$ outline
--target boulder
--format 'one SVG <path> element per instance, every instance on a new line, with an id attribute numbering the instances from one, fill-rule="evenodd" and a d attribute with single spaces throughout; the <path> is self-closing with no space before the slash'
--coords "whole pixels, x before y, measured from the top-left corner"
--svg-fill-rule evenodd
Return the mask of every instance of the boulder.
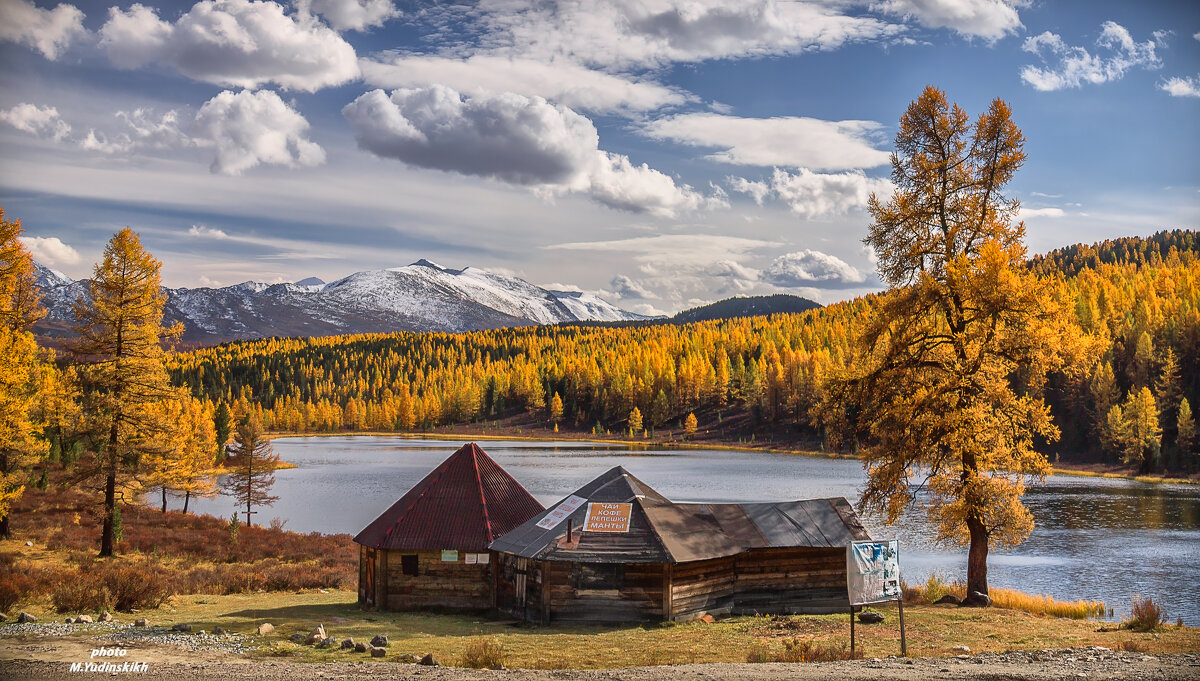
<path id="1" fill-rule="evenodd" d="M 135 620 L 134 625 L 137 627 L 149 627 L 149 622 L 147 618 L 139 618 Z"/>
<path id="2" fill-rule="evenodd" d="M 259 625 L 257 630 L 259 636 L 264 636 L 274 632 L 274 626 L 269 623 L 263 623 Z"/>
<path id="3" fill-rule="evenodd" d="M 438 662 L 437 662 L 432 653 L 424 655 L 420 660 L 418 664 L 425 666 L 439 666 Z"/>
<path id="4" fill-rule="evenodd" d="M 207 632 L 204 630 L 199 630 L 197 633 L 198 636 L 203 636 L 207 635 Z"/>
<path id="5" fill-rule="evenodd" d="M 27 612 L 21 612 L 17 619 L 17 623 L 28 623 L 37 622 L 38 618 Z"/>
<path id="6" fill-rule="evenodd" d="M 351 650 L 355 648 L 355 641 L 351 638 L 347 638 L 342 641 L 340 645 L 341 649 L 347 649 Z"/>
<path id="7" fill-rule="evenodd" d="M 318 648 L 325 649 L 332 648 L 338 645 L 338 642 L 335 637 L 327 637 L 320 642 L 315 646 Z"/>
<path id="8" fill-rule="evenodd" d="M 65 624 L 74 624 L 75 620 L 69 617 L 64 620 Z"/>
<path id="9" fill-rule="evenodd" d="M 859 621 L 864 624 L 873 624 L 882 623 L 884 620 L 884 616 L 882 613 L 871 611 L 860 612 L 858 616 Z"/>
<path id="10" fill-rule="evenodd" d="M 946 594 L 936 601 L 936 604 L 948 604 L 957 605 L 961 604 L 960 599 L 955 596 L 951 594 Z"/>
<path id="11" fill-rule="evenodd" d="M 992 599 L 986 594 L 976 591 L 972 591 L 967 598 L 963 600 L 960 604 L 961 607 L 988 607 L 992 605 Z"/>
<path id="12" fill-rule="evenodd" d="M 310 644 L 316 644 L 326 639 L 327 635 L 322 624 L 316 627 L 308 636 L 307 641 Z"/>
<path id="13" fill-rule="evenodd" d="M 967 645 L 963 645 L 952 646 L 951 651 L 962 653 L 966 653 L 970 654 L 971 650 Z"/>
<path id="14" fill-rule="evenodd" d="M 360 653 L 367 652 L 368 648 L 368 644 L 361 642 L 359 642 L 354 645 L 354 651 Z"/>
<path id="15" fill-rule="evenodd" d="M 218 636 L 227 634 L 226 632 L 221 626 L 217 626 L 212 630 L 212 634 Z"/>
<path id="16" fill-rule="evenodd" d="M 93 618 L 89 615 L 85 614 L 77 617 L 75 621 L 77 623 L 93 623 Z"/>
<path id="17" fill-rule="evenodd" d="M 307 639 L 307 635 L 301 632 L 297 632 L 289 636 L 289 640 L 294 643 L 303 643 Z"/>
<path id="18" fill-rule="evenodd" d="M 413 663 L 418 662 L 419 658 L 415 655 L 411 654 L 401 654 L 397 659 L 402 662 Z"/>
<path id="19" fill-rule="evenodd" d="M 386 648 L 380 647 L 376 647 L 372 646 L 370 649 L 370 653 L 372 657 L 377 657 L 381 658 L 386 656 L 387 652 Z"/>
<path id="20" fill-rule="evenodd" d="M 190 624 L 186 623 L 180 623 L 171 627 L 171 631 L 182 632 L 191 632 L 192 628 Z"/>
<path id="21" fill-rule="evenodd" d="M 377 647 L 388 647 L 389 643 L 387 636 L 382 634 L 374 637 L 370 642 L 371 645 Z"/>
<path id="22" fill-rule="evenodd" d="M 109 622 L 113 620 L 113 615 L 106 611 L 101 613 L 98 619 L 99 622 Z"/>

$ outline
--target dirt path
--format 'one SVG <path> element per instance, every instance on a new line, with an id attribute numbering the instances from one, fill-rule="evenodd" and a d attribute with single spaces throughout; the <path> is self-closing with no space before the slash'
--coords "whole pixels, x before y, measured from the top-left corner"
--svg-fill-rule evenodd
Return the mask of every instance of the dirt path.
<path id="1" fill-rule="evenodd" d="M 130 647 L 124 658 L 94 658 L 98 662 L 148 662 L 148 669 L 135 678 L 192 681 L 215 678 L 224 681 L 278 681 L 314 678 L 355 680 L 398 679 L 428 681 L 520 680 L 543 681 L 664 681 L 677 679 L 703 681 L 758 681 L 800 679 L 807 681 L 922 681 L 926 679 L 978 679 L 1028 681 L 1064 681 L 1068 679 L 1104 679 L 1172 681 L 1200 679 L 1200 654 L 1154 656 L 1095 648 L 1064 649 L 942 658 L 891 659 L 811 664 L 723 664 L 646 667 L 594 671 L 584 670 L 506 670 L 500 671 L 423 667 L 411 664 L 365 662 L 351 663 L 303 663 L 208 652 L 190 652 L 169 646 Z M 89 642 L 69 639 L 43 639 L 0 647 L 0 679 L 64 681 L 81 677 L 70 669 L 71 662 L 87 662 L 90 654 Z M 125 676 L 121 672 L 93 671 L 91 676 Z"/>

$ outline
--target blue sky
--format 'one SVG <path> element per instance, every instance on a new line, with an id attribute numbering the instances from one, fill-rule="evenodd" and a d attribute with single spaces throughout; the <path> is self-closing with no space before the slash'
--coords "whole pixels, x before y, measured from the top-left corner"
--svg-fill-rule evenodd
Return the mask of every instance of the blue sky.
<path id="1" fill-rule="evenodd" d="M 332 280 L 355 271 L 403 265 L 419 258 L 516 274 L 538 284 L 592 291 L 631 311 L 669 312 L 732 295 L 792 292 L 828 303 L 879 288 L 864 247 L 866 197 L 890 192 L 888 155 L 901 111 L 930 83 L 976 116 L 996 96 L 1008 101 L 1025 136 L 1028 159 L 1009 189 L 1021 201 L 1032 253 L 1072 243 L 1200 225 L 1200 3 L 1061 0 L 567 1 L 495 0 L 457 5 L 376 0 L 215 1 L 132 4 L 0 1 L 0 206 L 24 223 L 28 244 L 41 261 L 75 277 L 86 276 L 110 235 L 127 224 L 140 232 L 171 286 L 229 285 L 242 281 Z"/>

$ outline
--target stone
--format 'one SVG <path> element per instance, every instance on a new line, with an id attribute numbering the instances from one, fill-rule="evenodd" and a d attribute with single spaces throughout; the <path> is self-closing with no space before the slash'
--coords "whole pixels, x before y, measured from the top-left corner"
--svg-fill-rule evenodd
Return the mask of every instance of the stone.
<path id="1" fill-rule="evenodd" d="M 361 642 L 357 642 L 354 647 L 354 651 L 360 653 L 367 652 L 368 648 L 368 644 Z"/>
<path id="2" fill-rule="evenodd" d="M 65 620 L 65 624 L 74 624 L 75 622 L 76 621 L 72 618 L 67 617 Z"/>
<path id="3" fill-rule="evenodd" d="M 387 652 L 386 648 L 380 647 L 376 647 L 372 646 L 370 649 L 370 653 L 372 657 L 377 657 L 381 658 L 386 656 Z"/>
<path id="4" fill-rule="evenodd" d="M 109 622 L 113 620 L 112 614 L 106 611 L 99 616 L 98 621 L 101 622 Z"/>
<path id="5" fill-rule="evenodd" d="M 967 646 L 963 645 L 952 646 L 951 650 L 955 652 L 966 653 L 970 653 L 971 649 Z"/>
<path id="6" fill-rule="evenodd" d="M 207 635 L 207 632 L 204 630 L 199 630 L 197 633 L 198 636 L 203 636 Z"/>
<path id="7" fill-rule="evenodd" d="M 322 623 L 316 627 L 309 635 L 307 641 L 310 644 L 316 644 L 326 639 L 327 636 Z"/>
<path id="8" fill-rule="evenodd" d="M 992 599 L 987 595 L 981 592 L 976 591 L 972 591 L 967 598 L 963 600 L 960 604 L 961 607 L 990 607 L 992 604 Z"/>
<path id="9" fill-rule="evenodd" d="M 289 636 L 289 640 L 295 643 L 302 643 L 307 639 L 307 635 L 301 632 L 297 632 Z"/>
<path id="10" fill-rule="evenodd" d="M 92 623 L 93 621 L 92 616 L 84 614 L 77 617 L 75 621 L 78 623 Z"/>
<path id="11" fill-rule="evenodd" d="M 342 641 L 340 645 L 341 649 L 355 649 L 355 643 L 352 638 L 347 638 Z"/>
<path id="12" fill-rule="evenodd" d="M 957 605 L 961 604 L 961 600 L 955 596 L 951 594 L 946 594 L 936 601 L 936 604 L 948 604 Z"/>
<path id="13" fill-rule="evenodd" d="M 212 630 L 212 634 L 218 636 L 227 634 L 226 632 L 221 626 L 217 626 Z"/>
<path id="14" fill-rule="evenodd" d="M 381 647 L 389 647 L 389 641 L 387 636 L 382 634 L 374 637 L 370 642 L 370 646 Z"/>
<path id="15" fill-rule="evenodd" d="M 33 545 L 32 541 L 27 541 L 25 544 L 26 547 L 32 547 Z"/>
<path id="16" fill-rule="evenodd" d="M 439 666 L 439 664 L 436 660 L 432 653 L 424 655 L 420 660 L 418 664 L 425 666 Z"/>
<path id="17" fill-rule="evenodd" d="M 413 663 L 417 662 L 419 659 L 416 655 L 410 654 L 401 654 L 397 659 L 402 662 Z"/>
<path id="18" fill-rule="evenodd" d="M 332 648 L 338 645 L 338 642 L 335 637 L 327 637 L 320 642 L 315 646 L 318 648 L 325 649 Z"/>
<path id="19" fill-rule="evenodd" d="M 884 621 L 884 617 L 882 613 L 871 611 L 866 611 L 859 614 L 858 618 L 861 623 L 868 624 L 876 624 Z"/>
<path id="20" fill-rule="evenodd" d="M 137 627 L 149 627 L 149 620 L 146 618 L 139 618 L 135 620 L 134 625 Z"/>
<path id="21" fill-rule="evenodd" d="M 190 624 L 186 623 L 180 623 L 171 627 L 171 631 L 182 632 L 191 632 L 192 628 Z"/>
<path id="22" fill-rule="evenodd" d="M 38 618 L 27 612 L 21 612 L 17 619 L 17 623 L 28 623 L 37 622 Z"/>
<path id="23" fill-rule="evenodd" d="M 698 617 L 699 621 L 710 624 L 715 623 L 715 618 L 710 614 L 706 613 L 699 618 Z"/>
<path id="24" fill-rule="evenodd" d="M 274 632 L 274 626 L 269 623 L 263 623 L 259 625 L 257 630 L 259 636 L 264 636 Z"/>

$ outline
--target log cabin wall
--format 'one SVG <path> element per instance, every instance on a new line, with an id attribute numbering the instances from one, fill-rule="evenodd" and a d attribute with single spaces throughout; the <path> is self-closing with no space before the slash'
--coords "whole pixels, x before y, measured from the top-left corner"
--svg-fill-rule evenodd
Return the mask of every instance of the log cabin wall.
<path id="1" fill-rule="evenodd" d="M 735 567 L 736 577 L 736 596 L 731 614 L 816 614 L 846 611 L 849 606 L 847 594 L 846 552 L 843 547 L 829 548 L 773 548 L 755 549 L 738 556 Z"/>
<path id="2" fill-rule="evenodd" d="M 723 615 L 731 612 L 737 579 L 735 557 L 720 558 L 682 563 L 671 566 L 671 607 L 668 619 L 683 621 L 696 618 L 704 614 Z"/>
<path id="3" fill-rule="evenodd" d="M 442 561 L 442 551 L 379 551 L 385 564 L 376 576 L 386 597 L 378 603 L 383 609 L 392 611 L 415 610 L 484 611 L 493 608 L 492 585 L 494 581 L 493 562 L 489 559 L 487 564 L 466 564 L 466 552 L 458 552 L 456 562 Z M 411 574 L 415 557 L 416 575 Z M 489 555 L 484 552 L 474 555 Z"/>
<path id="4" fill-rule="evenodd" d="M 542 611 L 544 623 L 571 622 L 624 622 L 657 621 L 664 619 L 663 593 L 668 566 L 661 564 L 577 563 L 536 561 L 534 566 L 540 570 L 540 582 L 531 581 L 528 592 L 530 605 L 527 620 L 532 612 Z"/>

